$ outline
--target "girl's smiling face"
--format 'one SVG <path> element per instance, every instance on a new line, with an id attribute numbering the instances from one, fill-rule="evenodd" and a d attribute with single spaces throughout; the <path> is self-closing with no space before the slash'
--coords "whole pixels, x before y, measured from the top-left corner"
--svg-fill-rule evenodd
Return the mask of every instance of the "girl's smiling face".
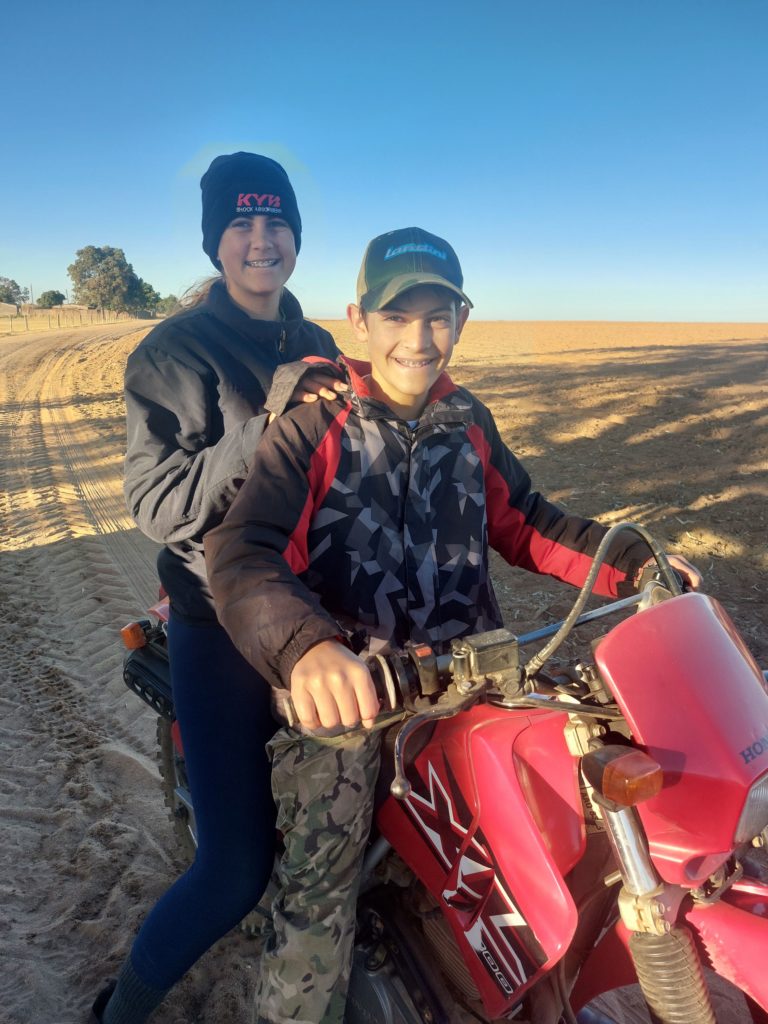
<path id="1" fill-rule="evenodd" d="M 287 221 L 275 216 L 258 215 L 254 216 L 240 216 L 232 220 L 221 236 L 217 255 L 222 268 L 227 289 L 233 301 L 251 315 L 267 319 L 276 319 L 283 286 L 290 277 L 296 265 L 296 250 L 293 232 Z"/>

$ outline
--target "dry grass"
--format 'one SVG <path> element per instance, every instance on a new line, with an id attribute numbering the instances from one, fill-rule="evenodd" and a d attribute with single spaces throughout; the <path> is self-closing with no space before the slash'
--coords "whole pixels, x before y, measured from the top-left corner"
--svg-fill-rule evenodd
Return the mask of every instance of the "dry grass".
<path id="1" fill-rule="evenodd" d="M 48 330 L 75 328 L 97 324 L 105 324 L 134 319 L 132 314 L 85 309 L 77 307 L 71 308 L 56 307 L 49 310 L 37 310 L 15 316 L 0 315 L 0 336 L 11 334 L 15 335 Z"/>
<path id="2" fill-rule="evenodd" d="M 701 343 L 768 339 L 768 323 L 683 323 L 560 321 L 475 321 L 469 319 L 454 357 L 454 364 L 490 362 L 499 366 L 514 358 L 542 360 L 558 359 L 566 355 L 569 362 L 577 356 L 581 359 L 595 358 L 606 350 L 623 351 L 631 349 L 665 346 L 684 346 Z M 364 347 L 354 340 L 346 320 L 316 321 L 332 333 L 343 350 L 353 356 L 364 358 Z"/>

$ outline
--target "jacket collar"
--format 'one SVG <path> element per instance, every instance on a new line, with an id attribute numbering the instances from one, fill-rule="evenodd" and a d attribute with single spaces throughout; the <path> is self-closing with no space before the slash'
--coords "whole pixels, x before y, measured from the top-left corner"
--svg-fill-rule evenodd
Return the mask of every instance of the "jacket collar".
<path id="1" fill-rule="evenodd" d="M 465 393 L 452 380 L 444 370 L 430 389 L 425 407 L 419 419 L 420 424 L 457 419 L 466 422 L 472 406 Z M 370 373 L 372 365 L 368 362 L 341 355 L 338 361 L 345 369 L 353 394 L 353 403 L 364 418 L 377 418 L 398 419 L 388 406 L 373 397 L 365 379 Z"/>
<path id="2" fill-rule="evenodd" d="M 204 304 L 207 311 L 233 329 L 250 339 L 262 341 L 283 341 L 286 352 L 298 336 L 304 322 L 303 311 L 296 297 L 284 288 L 280 303 L 281 320 L 275 321 L 260 320 L 250 317 L 232 301 L 222 280 L 217 280 L 212 285 Z"/>

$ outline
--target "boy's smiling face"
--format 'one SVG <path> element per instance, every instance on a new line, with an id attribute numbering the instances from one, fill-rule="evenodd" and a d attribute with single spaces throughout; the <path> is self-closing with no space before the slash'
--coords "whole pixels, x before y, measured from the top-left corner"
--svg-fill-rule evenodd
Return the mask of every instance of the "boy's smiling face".
<path id="1" fill-rule="evenodd" d="M 364 314 L 358 305 L 349 305 L 347 313 L 356 338 L 367 344 L 371 365 L 369 386 L 374 397 L 384 402 L 399 416 L 405 419 L 415 419 L 421 414 L 431 387 L 449 363 L 469 312 L 466 305 L 457 310 L 456 296 L 447 289 L 438 286 L 424 285 L 415 287 L 399 295 L 382 309 Z"/>

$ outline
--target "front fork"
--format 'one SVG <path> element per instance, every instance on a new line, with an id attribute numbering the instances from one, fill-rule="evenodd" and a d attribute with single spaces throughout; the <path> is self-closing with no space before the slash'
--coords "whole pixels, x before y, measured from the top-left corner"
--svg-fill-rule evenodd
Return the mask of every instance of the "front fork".
<path id="1" fill-rule="evenodd" d="M 623 883 L 618 903 L 623 923 L 631 933 L 629 947 L 641 989 L 654 1019 L 665 1024 L 715 1024 L 715 1019 L 698 952 L 688 927 L 677 923 L 678 912 L 685 890 L 664 884 L 652 864 L 644 830 L 634 807 L 619 806 L 594 793 L 594 798 L 599 807 L 609 839 L 618 863 Z"/>

